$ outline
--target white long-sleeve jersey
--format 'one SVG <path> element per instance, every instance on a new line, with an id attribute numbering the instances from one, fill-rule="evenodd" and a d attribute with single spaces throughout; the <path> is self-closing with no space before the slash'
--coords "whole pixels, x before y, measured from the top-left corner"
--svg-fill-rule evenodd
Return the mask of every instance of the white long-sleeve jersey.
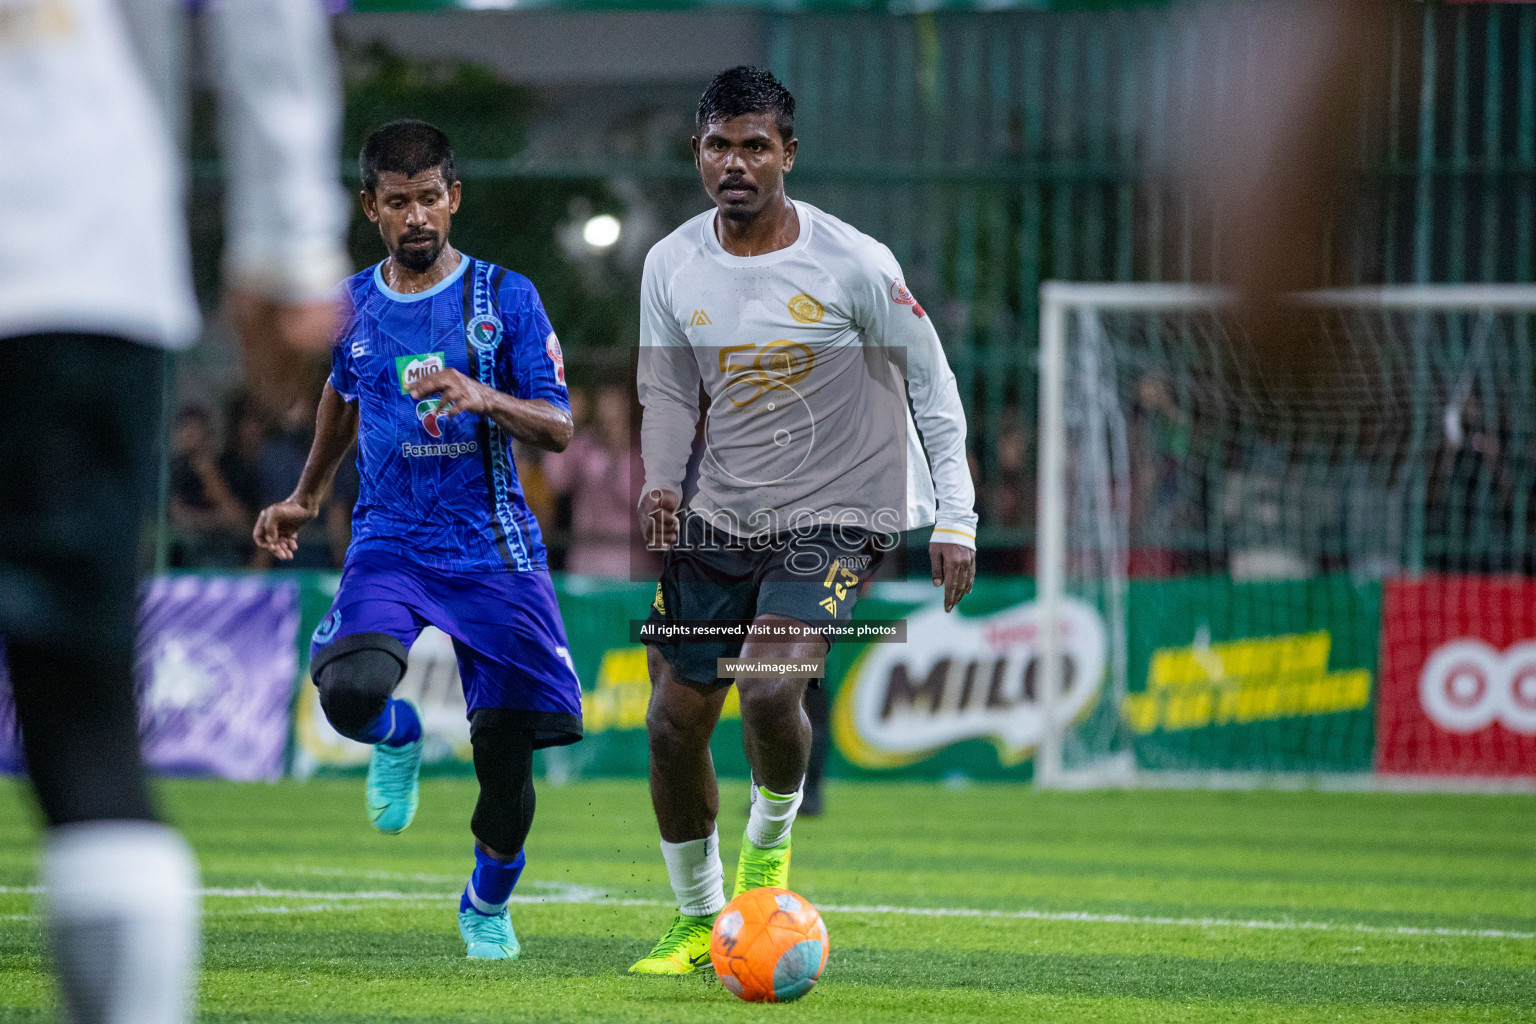
<path id="1" fill-rule="evenodd" d="M 717 240 L 714 210 L 695 216 L 652 248 L 644 265 L 637 387 L 644 410 L 641 441 L 647 491 L 661 487 L 681 494 L 701 415 L 700 389 L 708 396 L 697 490 L 689 505 L 739 537 L 794 527 L 809 520 L 893 532 L 935 524 L 934 540 L 974 546 L 977 519 L 965 448 L 966 426 L 958 391 L 932 322 L 904 284 L 900 267 L 887 247 L 820 209 L 796 201 L 800 236 L 787 248 L 752 258 L 730 255 Z"/>
<path id="2" fill-rule="evenodd" d="M 182 174 L 165 104 L 173 100 L 152 87 L 174 78 L 176 69 L 152 65 L 174 60 L 177 48 L 161 44 L 176 22 L 177 0 L 0 0 L 0 191 L 8 197 L 5 243 L 0 243 L 0 337 L 55 331 L 99 332 L 170 347 L 190 345 L 199 326 L 188 261 Z M 319 0 L 213 0 L 206 13 L 212 74 L 219 87 L 226 170 L 227 274 L 232 282 L 280 299 L 302 302 L 328 294 L 347 270 L 343 240 L 348 211 L 336 168 L 340 91 L 335 59 Z M 141 31 L 140 47 L 133 46 L 127 14 Z"/>

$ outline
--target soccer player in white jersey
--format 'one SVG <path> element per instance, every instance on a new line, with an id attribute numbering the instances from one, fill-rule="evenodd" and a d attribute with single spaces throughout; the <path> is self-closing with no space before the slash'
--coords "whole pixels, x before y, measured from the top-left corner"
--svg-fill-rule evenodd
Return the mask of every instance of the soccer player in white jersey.
<path id="1" fill-rule="evenodd" d="M 639 514 L 650 545 L 666 549 L 650 623 L 675 629 L 700 621 L 748 623 L 799 635 L 700 642 L 665 636 L 649 643 L 648 665 L 653 688 L 648 714 L 651 791 L 678 914 L 653 950 L 630 968 L 634 973 L 686 974 L 708 964 L 711 926 L 726 900 L 717 833 L 718 791 L 708 745 L 731 682 L 717 673 L 717 658 L 812 661 L 827 654 L 828 640 L 802 629 L 849 619 L 859 588 L 904 531 L 933 525 L 930 547 L 934 586 L 943 586 L 946 611 L 952 611 L 973 584 L 976 520 L 961 401 L 933 325 L 904 282 L 900 266 L 886 247 L 824 211 L 786 197 L 783 178 L 795 163 L 794 100 L 768 71 L 738 66 L 717 75 L 700 100 L 692 149 L 713 208 L 685 223 L 650 250 L 644 269 L 637 391 L 643 407 L 642 450 L 646 480 Z M 738 675 L 745 748 L 753 774 L 750 812 L 733 891 L 788 884 L 791 827 L 801 798 L 812 734 L 801 704 L 808 678 Z M 700 386 L 709 395 L 695 492 L 684 505 L 684 480 L 701 419 Z"/>

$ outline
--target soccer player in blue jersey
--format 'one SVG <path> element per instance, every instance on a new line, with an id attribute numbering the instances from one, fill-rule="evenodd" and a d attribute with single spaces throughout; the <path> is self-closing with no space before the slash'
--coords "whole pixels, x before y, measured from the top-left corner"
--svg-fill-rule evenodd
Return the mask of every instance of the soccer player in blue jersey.
<path id="1" fill-rule="evenodd" d="M 314 443 L 293 495 L 260 513 L 255 542 L 281 559 L 292 558 L 299 529 L 316 516 L 341 459 L 356 438 L 361 486 L 339 593 L 312 640 L 311 670 L 326 718 L 341 735 L 373 745 L 366 787 L 366 807 L 375 829 L 393 835 L 410 825 L 417 806 L 422 737 L 416 708 L 391 696 L 405 669 L 408 649 L 425 626 L 434 625 L 453 638 L 466 699 L 480 796 L 471 820 L 476 864 L 460 903 L 459 924 L 470 957 L 512 958 L 520 951 L 506 905 L 524 865 L 523 846 L 534 816 L 533 750 L 578 741 L 582 734 L 580 695 L 536 520 L 524 500 L 511 454 L 513 438 L 555 452 L 566 447 L 573 432 L 560 346 L 532 283 L 519 275 L 460 253 L 449 244 L 449 224 L 462 196 L 449 141 L 441 131 L 418 120 L 386 123 L 367 138 L 360 155 L 362 207 L 384 239 L 390 257 L 346 282 L 350 315 L 340 335 L 318 411 Z"/>

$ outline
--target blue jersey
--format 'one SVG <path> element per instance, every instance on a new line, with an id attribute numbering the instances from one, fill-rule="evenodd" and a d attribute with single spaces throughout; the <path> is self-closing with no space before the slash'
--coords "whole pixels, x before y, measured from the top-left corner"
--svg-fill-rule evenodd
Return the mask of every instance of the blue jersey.
<path id="1" fill-rule="evenodd" d="M 421 294 L 398 294 L 384 283 L 380 265 L 353 276 L 347 283 L 352 312 L 334 352 L 330 384 L 347 401 L 357 403 L 360 490 L 353 517 L 353 539 L 348 553 L 384 551 L 436 569 L 453 571 L 534 570 L 547 566 L 539 525 L 526 504 L 514 464 L 511 435 L 490 418 L 471 414 L 437 417 L 438 399 L 414 400 L 406 390 L 416 379 L 434 370 L 452 369 L 520 399 L 542 399 L 568 411 L 562 352 L 535 288 L 525 277 L 463 254 L 451 276 Z"/>

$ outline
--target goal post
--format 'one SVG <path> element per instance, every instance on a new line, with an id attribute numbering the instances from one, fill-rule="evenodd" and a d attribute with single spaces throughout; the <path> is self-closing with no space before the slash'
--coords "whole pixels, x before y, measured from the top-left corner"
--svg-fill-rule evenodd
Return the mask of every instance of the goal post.
<path id="1" fill-rule="evenodd" d="M 1036 545 L 1038 702 L 1044 726 L 1034 766 L 1041 787 L 1169 785 L 1529 786 L 1536 777 L 1536 286 L 1394 286 L 1321 291 L 1291 297 L 1294 328 L 1319 365 L 1279 401 L 1241 333 L 1231 293 L 1210 286 L 1047 283 L 1041 289 Z M 1086 613 L 1100 618 L 1102 679 L 1075 679 L 1074 626 Z"/>

